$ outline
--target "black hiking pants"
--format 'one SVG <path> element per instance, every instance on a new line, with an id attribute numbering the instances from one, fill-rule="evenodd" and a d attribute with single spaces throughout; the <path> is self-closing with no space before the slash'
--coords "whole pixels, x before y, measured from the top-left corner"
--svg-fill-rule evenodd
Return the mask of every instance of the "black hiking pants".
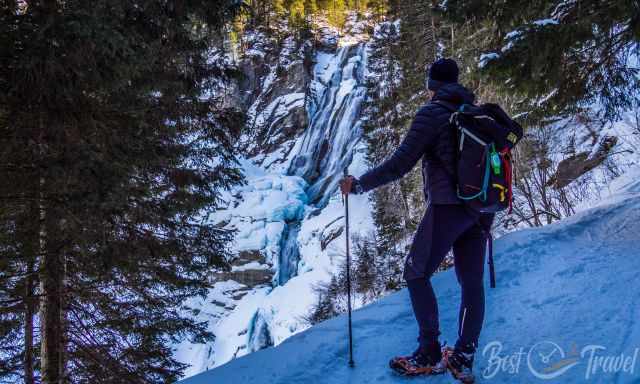
<path id="1" fill-rule="evenodd" d="M 482 326 L 485 311 L 483 276 L 488 231 L 493 221 L 494 215 L 478 215 L 469 211 L 462 205 L 430 205 L 415 235 L 413 243 L 405 264 L 404 278 L 407 282 L 413 308 L 419 327 L 419 341 L 421 350 L 428 351 L 430 346 L 438 342 L 439 330 L 439 321 L 437 301 L 431 284 L 430 279 L 449 251 L 453 249 L 456 276 L 462 290 L 458 329 L 459 338 L 456 345 L 463 347 L 477 345 Z"/>

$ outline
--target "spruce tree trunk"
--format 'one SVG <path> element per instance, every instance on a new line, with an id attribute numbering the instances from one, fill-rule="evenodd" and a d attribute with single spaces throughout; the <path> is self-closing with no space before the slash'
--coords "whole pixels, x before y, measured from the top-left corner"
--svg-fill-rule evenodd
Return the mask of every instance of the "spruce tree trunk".
<path id="1" fill-rule="evenodd" d="M 55 239 L 60 232 L 61 221 L 50 207 L 45 204 L 46 199 L 46 177 L 41 174 L 38 187 L 39 209 L 39 253 L 41 258 L 39 267 L 40 291 L 40 312 L 39 316 L 41 343 L 40 359 L 41 379 L 42 384 L 62 384 L 64 363 L 63 359 L 62 294 L 63 272 L 61 255 L 63 251 Z M 43 132 L 44 122 L 40 120 L 41 133 Z"/>
<path id="2" fill-rule="evenodd" d="M 25 317 L 24 318 L 24 380 L 25 384 L 35 384 L 34 371 L 34 317 L 36 314 L 37 302 L 34 296 L 37 280 L 35 277 L 35 271 L 41 246 L 41 228 L 42 224 L 40 214 L 41 213 L 38 201 L 35 201 L 30 204 L 29 214 L 32 219 L 33 226 L 28 227 L 29 232 L 33 234 L 26 250 L 26 272 L 24 298 Z M 36 195 L 39 196 L 40 190 L 39 182 L 35 182 Z"/>
<path id="3" fill-rule="evenodd" d="M 39 317 L 41 344 L 40 359 L 41 380 L 42 384 L 63 384 L 63 353 L 62 302 L 61 298 L 62 294 L 63 271 L 61 258 L 62 250 L 56 237 L 60 232 L 60 218 L 56 217 L 58 213 L 46 202 L 47 192 L 47 177 L 46 172 L 40 175 L 38 196 L 39 200 L 40 236 L 40 261 L 39 268 L 40 290 L 40 310 Z M 40 4 L 46 23 L 52 23 L 58 15 L 59 4 L 57 0 L 45 0 Z M 40 136 L 38 140 L 41 146 L 41 156 L 45 150 L 43 138 L 47 127 L 45 123 L 45 113 L 40 116 L 39 126 Z"/>
<path id="4" fill-rule="evenodd" d="M 24 380 L 25 384 L 34 384 L 33 363 L 33 320 L 34 316 L 33 293 L 33 271 L 34 273 L 33 260 L 28 262 L 25 295 L 25 313 L 24 336 L 25 351 L 24 364 Z"/>
<path id="5" fill-rule="evenodd" d="M 41 362 L 42 384 L 62 384 L 62 368 L 63 364 L 62 357 L 63 342 L 62 331 L 62 302 L 61 298 L 62 290 L 62 265 L 59 250 L 53 249 L 48 241 L 42 256 L 40 271 L 41 292 L 40 309 L 41 341 Z M 46 242 L 46 232 L 44 241 Z"/>
<path id="6" fill-rule="evenodd" d="M 435 18 L 433 14 L 429 8 L 429 16 L 428 20 L 425 24 L 427 29 L 425 32 L 426 42 L 426 58 L 427 70 L 429 65 L 437 59 L 437 40 L 436 33 Z"/>

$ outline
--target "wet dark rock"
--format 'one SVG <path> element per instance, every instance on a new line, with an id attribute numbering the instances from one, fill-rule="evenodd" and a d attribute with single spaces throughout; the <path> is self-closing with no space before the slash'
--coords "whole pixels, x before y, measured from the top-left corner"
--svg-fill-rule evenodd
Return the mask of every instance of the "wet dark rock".
<path id="1" fill-rule="evenodd" d="M 260 126 L 255 122 L 249 127 L 253 137 L 252 144 L 249 154 L 255 156 L 261 153 L 269 153 L 275 151 L 292 138 L 300 134 L 307 126 L 309 122 L 305 102 L 301 103 L 299 98 L 292 98 L 291 94 L 305 94 L 310 77 L 302 60 L 296 60 L 285 68 L 279 66 L 276 72 L 277 76 L 271 85 L 267 88 L 256 102 L 258 111 L 264 111 L 277 103 L 271 114 L 262 120 Z M 275 113 L 285 109 L 286 113 Z"/>
<path id="2" fill-rule="evenodd" d="M 245 296 L 248 292 L 249 291 L 237 291 L 237 292 L 233 294 L 232 298 L 235 300 L 239 300 Z"/>
<path id="3" fill-rule="evenodd" d="M 338 32 L 329 27 L 325 26 L 319 29 L 319 35 L 316 41 L 316 50 L 332 53 L 336 51 L 338 47 L 338 43 L 339 37 Z"/>
<path id="4" fill-rule="evenodd" d="M 248 270 L 226 272 L 222 273 L 218 273 L 216 277 L 218 281 L 232 280 L 247 286 L 251 288 L 261 285 L 270 283 L 273 277 L 274 273 L 269 269 L 246 269 Z"/>
<path id="5" fill-rule="evenodd" d="M 322 232 L 321 237 L 321 250 L 325 250 L 330 243 L 337 238 L 342 234 L 344 230 L 344 229 L 343 225 L 339 227 L 334 227 Z"/>
<path id="6" fill-rule="evenodd" d="M 313 210 L 308 214 L 307 219 L 317 216 L 321 214 L 323 209 L 322 208 L 318 208 Z"/>
<path id="7" fill-rule="evenodd" d="M 555 174 L 549 181 L 548 185 L 552 185 L 556 189 L 562 188 L 567 186 L 580 177 L 600 165 L 606 160 L 610 153 L 617 143 L 617 137 L 609 136 L 602 140 L 596 153 L 592 155 L 588 152 L 582 152 L 571 156 L 563 160 L 559 163 Z"/>
<path id="8" fill-rule="evenodd" d="M 247 291 L 259 285 L 270 284 L 274 274 L 270 268 L 268 269 L 258 268 L 260 269 L 251 269 L 231 270 L 223 272 L 218 272 L 214 274 L 214 281 L 223 281 L 232 280 L 244 285 L 242 288 L 229 292 L 229 295 L 235 300 L 237 300 L 245 295 Z M 239 267 L 251 263 L 258 263 L 263 266 L 266 263 L 264 255 L 258 250 L 242 250 L 231 260 L 230 265 L 233 267 Z"/>
<path id="9" fill-rule="evenodd" d="M 247 150 L 250 157 L 262 154 L 270 153 L 283 147 L 284 143 L 301 133 L 309 125 L 305 102 L 300 103 L 300 95 L 305 95 L 311 80 L 313 63 L 311 58 L 315 57 L 315 49 L 309 42 L 303 43 L 291 38 L 280 39 L 270 38 L 260 33 L 256 33 L 238 64 L 242 79 L 239 83 L 238 90 L 242 104 L 241 109 L 245 111 L 249 110 L 266 113 L 275 112 L 268 116 L 262 115 L 260 120 L 250 114 L 247 124 Z M 297 99 L 293 94 L 298 94 Z"/>
<path id="10" fill-rule="evenodd" d="M 231 264 L 237 266 L 243 265 L 252 262 L 264 262 L 264 257 L 259 250 L 244 250 L 239 252 L 237 256 L 232 260 Z"/>
<path id="11" fill-rule="evenodd" d="M 222 228 L 226 227 L 229 223 L 230 221 L 228 220 L 224 220 L 214 225 L 215 228 Z"/>
<path id="12" fill-rule="evenodd" d="M 227 306 L 227 303 L 215 300 L 212 300 L 211 302 L 212 304 L 223 308 Z"/>

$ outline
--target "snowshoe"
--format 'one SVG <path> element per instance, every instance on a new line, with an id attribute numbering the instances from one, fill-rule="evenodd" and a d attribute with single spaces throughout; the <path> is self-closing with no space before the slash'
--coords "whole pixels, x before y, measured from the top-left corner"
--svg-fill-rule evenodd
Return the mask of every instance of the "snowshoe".
<path id="1" fill-rule="evenodd" d="M 436 375 L 445 373 L 447 369 L 445 362 L 441 358 L 441 356 L 428 356 L 422 353 L 418 350 L 410 356 L 402 356 L 391 359 L 389 363 L 390 368 L 394 370 L 397 373 L 404 376 L 419 376 Z"/>
<path id="2" fill-rule="evenodd" d="M 474 356 L 474 352 L 473 350 L 465 352 L 458 348 L 446 348 L 443 352 L 443 359 L 446 363 L 446 367 L 451 373 L 454 378 L 464 384 L 471 384 L 475 382 L 475 378 L 472 371 Z"/>

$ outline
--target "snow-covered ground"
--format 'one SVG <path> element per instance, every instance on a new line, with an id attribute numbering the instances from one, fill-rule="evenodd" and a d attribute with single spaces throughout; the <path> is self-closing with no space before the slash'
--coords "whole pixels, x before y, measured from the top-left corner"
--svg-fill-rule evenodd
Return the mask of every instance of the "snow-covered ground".
<path id="1" fill-rule="evenodd" d="M 479 382 L 512 383 L 640 383 L 640 329 L 635 325 L 640 316 L 638 293 L 640 289 L 640 249 L 637 244 L 640 237 L 640 168 L 635 168 L 611 184 L 611 194 L 598 205 L 570 218 L 542 228 L 523 230 L 506 235 L 496 242 L 497 289 L 487 289 L 486 319 L 475 369 Z M 403 383 L 408 381 L 391 373 L 387 366 L 388 359 L 395 355 L 411 352 L 415 346 L 417 330 L 406 289 L 354 312 L 355 368 L 347 368 L 347 345 L 346 318 L 342 316 L 325 322 L 288 339 L 279 346 L 257 352 L 183 381 L 184 384 L 244 383 L 296 384 L 301 383 Z M 434 276 L 433 283 L 439 298 L 443 340 L 455 343 L 459 293 L 453 270 Z M 452 383 L 453 379 L 448 374 L 430 379 L 430 383 Z"/>

